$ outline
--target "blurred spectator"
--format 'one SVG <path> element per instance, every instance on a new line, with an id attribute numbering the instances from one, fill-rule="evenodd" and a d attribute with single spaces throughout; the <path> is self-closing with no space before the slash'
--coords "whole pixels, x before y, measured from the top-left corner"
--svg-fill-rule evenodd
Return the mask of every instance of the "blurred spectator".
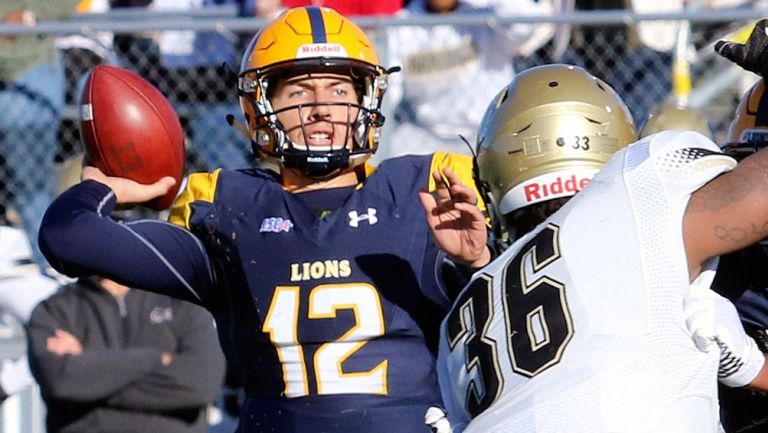
<path id="1" fill-rule="evenodd" d="M 241 168 L 250 166 L 251 149 L 248 142 L 226 123 L 226 114 L 239 112 L 236 95 L 231 86 L 232 70 L 237 68 L 239 57 L 238 49 L 240 45 L 239 36 L 221 27 L 218 32 L 170 31 L 160 32 L 157 37 L 165 87 L 161 86 L 162 91 L 171 98 L 181 112 L 187 112 L 189 144 L 190 150 L 200 158 L 205 168 L 211 170 L 218 167 Z M 150 7 L 158 11 L 202 11 L 207 8 L 230 6 L 232 16 L 243 15 L 245 3 L 237 0 L 153 0 Z"/>
<path id="2" fill-rule="evenodd" d="M 29 321 L 28 334 L 30 363 L 47 406 L 47 433 L 114 431 L 117 427 L 126 432 L 205 433 L 209 422 L 207 410 L 219 391 L 224 376 L 224 358 L 219 346 L 212 316 L 202 308 L 186 302 L 140 290 L 132 290 L 106 278 L 90 277 L 66 285 L 35 308 Z M 80 180 L 83 157 L 82 153 L 65 160 L 61 167 L 56 190 L 59 194 Z M 134 219 L 149 211 L 141 206 L 117 212 L 112 216 L 122 219 Z"/>
<path id="3" fill-rule="evenodd" d="M 48 433 L 120 431 L 124 432 L 205 433 L 207 428 L 207 409 L 218 393 L 224 375 L 224 359 L 219 347 L 212 316 L 199 306 L 142 290 L 132 290 L 106 278 L 90 277 L 62 287 L 58 292 L 39 304 L 32 313 L 28 329 L 30 367 L 39 384 L 47 408 L 46 425 Z"/>
<path id="4" fill-rule="evenodd" d="M 643 123 L 656 103 L 666 98 L 672 89 L 673 55 L 678 36 L 679 22 L 669 21 L 642 21 L 634 24 L 617 26 L 576 26 L 573 34 L 571 48 L 566 51 L 561 61 L 582 66 L 607 82 L 624 98 L 637 124 Z M 604 10 L 627 9 L 638 14 L 667 13 L 680 13 L 687 9 L 754 7 L 761 2 L 740 0 L 575 0 L 575 7 L 579 10 Z M 719 28 L 723 23 L 714 23 Z"/>
<path id="5" fill-rule="evenodd" d="M 39 225 L 45 210 L 51 199 L 48 182 L 57 148 L 57 127 L 64 102 L 65 82 L 62 64 L 54 45 L 54 37 L 50 35 L 26 34 L 22 35 L 0 36 L 0 113 L 0 154 L 4 160 L 3 170 L 7 183 L 0 199 L 0 204 L 14 206 L 20 215 L 24 229 L 31 241 L 36 240 Z M 4 23 L 22 24 L 32 26 L 38 21 L 63 19 L 74 14 L 78 0 L 3 0 L 0 4 L 0 20 Z M 36 241 L 31 243 L 36 258 L 41 264 L 46 262 L 39 252 Z"/>
<path id="6" fill-rule="evenodd" d="M 402 66 L 402 73 L 391 75 L 389 93 L 391 97 L 389 103 L 394 104 L 396 126 L 387 138 L 389 145 L 385 157 L 406 154 L 425 154 L 439 150 L 463 153 L 469 153 L 469 147 L 459 138 L 460 134 L 472 141 L 487 104 L 512 78 L 514 73 L 512 61 L 515 56 L 525 56 L 544 44 L 552 36 L 553 27 L 549 25 L 516 24 L 509 26 L 458 26 L 448 25 L 426 26 L 397 26 L 389 29 L 389 64 Z M 399 17 L 417 17 L 432 14 L 491 14 L 495 15 L 524 14 L 552 14 L 554 7 L 549 1 L 519 0 L 411 0 L 407 7 L 400 13 Z"/>
<path id="7" fill-rule="evenodd" d="M 677 33 L 666 23 L 648 22 L 641 25 L 602 26 L 588 25 L 575 26 L 571 41 L 571 46 L 559 60 L 565 63 L 577 64 L 592 72 L 612 86 L 627 104 L 637 125 L 644 122 L 653 106 L 659 101 L 664 100 L 671 90 L 672 62 L 672 51 Z M 610 10 L 630 8 L 639 13 L 682 11 L 682 0 L 664 0 L 664 5 L 656 7 L 659 2 L 655 0 L 632 1 L 626 0 L 575 0 L 575 8 L 582 11 L 593 10 Z M 650 33 L 659 30 L 657 25 L 662 25 L 665 31 Z"/>
<path id="8" fill-rule="evenodd" d="M 253 16 L 268 19 L 272 19 L 285 9 L 285 5 L 283 0 L 245 0 L 245 11 L 244 15 L 249 16 Z"/>
<path id="9" fill-rule="evenodd" d="M 282 0 L 283 6 L 290 8 L 300 6 L 319 6 L 332 8 L 343 15 L 348 16 L 385 15 L 391 15 L 397 13 L 404 5 L 403 0 L 370 0 L 366 1 L 356 0 Z M 262 0 L 254 0 L 259 4 Z"/>
<path id="10" fill-rule="evenodd" d="M 201 169 L 246 167 L 252 164 L 251 150 L 248 141 L 226 123 L 226 114 L 239 112 L 234 83 L 234 71 L 239 63 L 239 52 L 242 45 L 238 35 L 220 27 L 216 32 L 166 31 L 143 35 L 115 35 L 115 49 L 126 67 L 136 71 L 158 87 L 172 102 L 186 122 L 189 145 L 189 154 L 200 158 Z M 186 13 L 206 16 L 207 11 L 217 16 L 244 16 L 259 13 L 270 14 L 271 10 L 267 4 L 280 3 L 271 0 L 259 8 L 257 1 L 240 0 L 111 0 L 112 8 L 145 7 L 155 11 L 177 11 L 181 17 Z"/>
<path id="11" fill-rule="evenodd" d="M 88 74 L 93 67 L 103 63 L 116 64 L 113 48 L 113 32 L 97 32 L 87 31 L 85 27 L 81 34 L 72 34 L 56 37 L 55 46 L 61 53 L 65 75 L 66 90 L 65 97 L 65 104 L 76 108 L 80 103 L 81 92 Z M 64 115 L 61 120 L 59 131 L 59 152 L 56 157 L 57 162 L 83 149 L 82 148 L 79 138 L 79 123 L 75 116 Z M 81 0 L 77 6 L 77 15 L 102 14 L 109 12 L 109 0 Z"/>
<path id="12" fill-rule="evenodd" d="M 84 75 L 97 65 L 106 62 L 115 63 L 113 48 L 113 32 L 91 32 L 85 31 L 81 33 L 57 37 L 54 45 L 63 53 L 64 66 L 67 88 L 65 100 L 67 104 L 79 104 L 79 89 L 80 81 L 84 81 Z M 77 14 L 94 14 L 107 13 L 109 9 L 109 0 L 81 0 L 76 7 Z"/>
<path id="13" fill-rule="evenodd" d="M 236 430 L 245 398 L 245 392 L 243 388 L 243 381 L 232 364 L 228 362 L 221 391 L 216 402 L 216 408 L 221 411 L 221 420 L 218 424 L 212 425 L 209 429 L 208 433 L 231 433 Z"/>
<path id="14" fill-rule="evenodd" d="M 33 309 L 39 302 L 53 293 L 58 285 L 57 281 L 43 275 L 35 261 L 26 236 L 23 231 L 9 226 L 0 226 L 0 312 L 10 315 L 21 325 L 26 325 Z M 5 358 L 0 365 L 0 402 L 34 384 L 35 383 L 29 369 L 27 356 L 23 356 L 17 359 Z"/>

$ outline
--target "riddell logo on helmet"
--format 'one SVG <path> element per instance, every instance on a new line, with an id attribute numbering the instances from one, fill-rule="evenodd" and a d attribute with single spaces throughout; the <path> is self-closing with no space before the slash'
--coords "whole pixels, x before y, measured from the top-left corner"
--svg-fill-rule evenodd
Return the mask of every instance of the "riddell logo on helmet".
<path id="1" fill-rule="evenodd" d="M 343 46 L 337 44 L 326 43 L 322 44 L 308 44 L 300 46 L 296 54 L 296 58 L 316 57 L 320 56 L 337 57 L 348 57 L 347 53 Z"/>
<path id="2" fill-rule="evenodd" d="M 574 194 L 586 186 L 590 182 L 591 176 L 587 177 L 583 176 L 569 175 L 571 176 L 557 176 L 553 182 L 534 182 L 524 186 L 524 191 L 526 202 L 536 202 L 565 195 Z"/>
<path id="3" fill-rule="evenodd" d="M 528 180 L 514 187 L 505 194 L 499 205 L 501 213 L 508 213 L 526 206 L 552 199 L 572 196 L 588 185 L 592 178 L 598 170 L 594 168 L 581 167 L 547 173 Z"/>

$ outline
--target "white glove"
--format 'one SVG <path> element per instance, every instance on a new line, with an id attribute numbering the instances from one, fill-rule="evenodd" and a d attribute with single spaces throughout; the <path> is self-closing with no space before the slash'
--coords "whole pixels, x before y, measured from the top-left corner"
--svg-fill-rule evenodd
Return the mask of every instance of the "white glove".
<path id="1" fill-rule="evenodd" d="M 432 406 L 433 407 L 429 407 L 425 415 L 425 424 L 429 426 L 433 433 L 452 433 L 452 429 L 450 423 L 446 417 L 446 413 L 440 408 Z"/>
<path id="2" fill-rule="evenodd" d="M 694 342 L 699 349 L 706 352 L 716 349 L 720 351 L 720 362 L 718 375 L 720 382 L 729 387 L 740 387 L 745 386 L 752 382 L 761 370 L 765 361 L 765 356 L 758 348 L 756 342 L 745 332 L 735 307 L 730 301 L 716 293 L 708 287 L 694 282 L 691 286 L 689 294 L 684 301 L 684 312 L 686 319 L 686 324 Z"/>

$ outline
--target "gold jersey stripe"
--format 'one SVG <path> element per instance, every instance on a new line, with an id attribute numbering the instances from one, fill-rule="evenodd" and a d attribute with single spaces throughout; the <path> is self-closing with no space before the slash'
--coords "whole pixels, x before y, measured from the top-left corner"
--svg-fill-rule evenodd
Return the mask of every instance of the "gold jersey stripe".
<path id="1" fill-rule="evenodd" d="M 190 229 L 191 204 L 196 201 L 201 201 L 211 203 L 213 202 L 217 184 L 221 169 L 218 169 L 210 173 L 193 173 L 188 176 L 186 187 L 182 193 L 173 204 L 169 218 L 169 222 L 187 229 Z"/>
<path id="2" fill-rule="evenodd" d="M 478 201 L 478 205 L 483 212 L 487 208 L 477 188 L 473 178 L 473 160 L 471 156 L 460 154 L 439 151 L 434 153 L 431 161 L 428 190 L 433 192 L 436 188 L 435 180 L 430 174 L 435 171 L 441 171 L 448 166 L 454 171 L 464 184 L 468 186 L 474 191 Z"/>

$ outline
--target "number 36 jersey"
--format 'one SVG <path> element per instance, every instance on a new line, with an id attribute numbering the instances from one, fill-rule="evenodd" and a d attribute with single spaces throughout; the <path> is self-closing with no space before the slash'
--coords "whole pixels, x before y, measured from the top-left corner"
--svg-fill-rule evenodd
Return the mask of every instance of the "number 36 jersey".
<path id="1" fill-rule="evenodd" d="M 716 145 L 697 133 L 666 132 L 646 138 L 617 153 L 586 187 L 550 218 L 518 241 L 479 273 L 459 295 L 441 329 L 438 370 L 447 411 L 455 431 L 478 432 L 649 432 L 716 431 L 718 354 L 699 352 L 685 330 L 682 301 L 690 284 L 682 234 L 682 219 L 690 194 L 717 175 L 732 168 L 736 162 L 720 153 Z"/>

